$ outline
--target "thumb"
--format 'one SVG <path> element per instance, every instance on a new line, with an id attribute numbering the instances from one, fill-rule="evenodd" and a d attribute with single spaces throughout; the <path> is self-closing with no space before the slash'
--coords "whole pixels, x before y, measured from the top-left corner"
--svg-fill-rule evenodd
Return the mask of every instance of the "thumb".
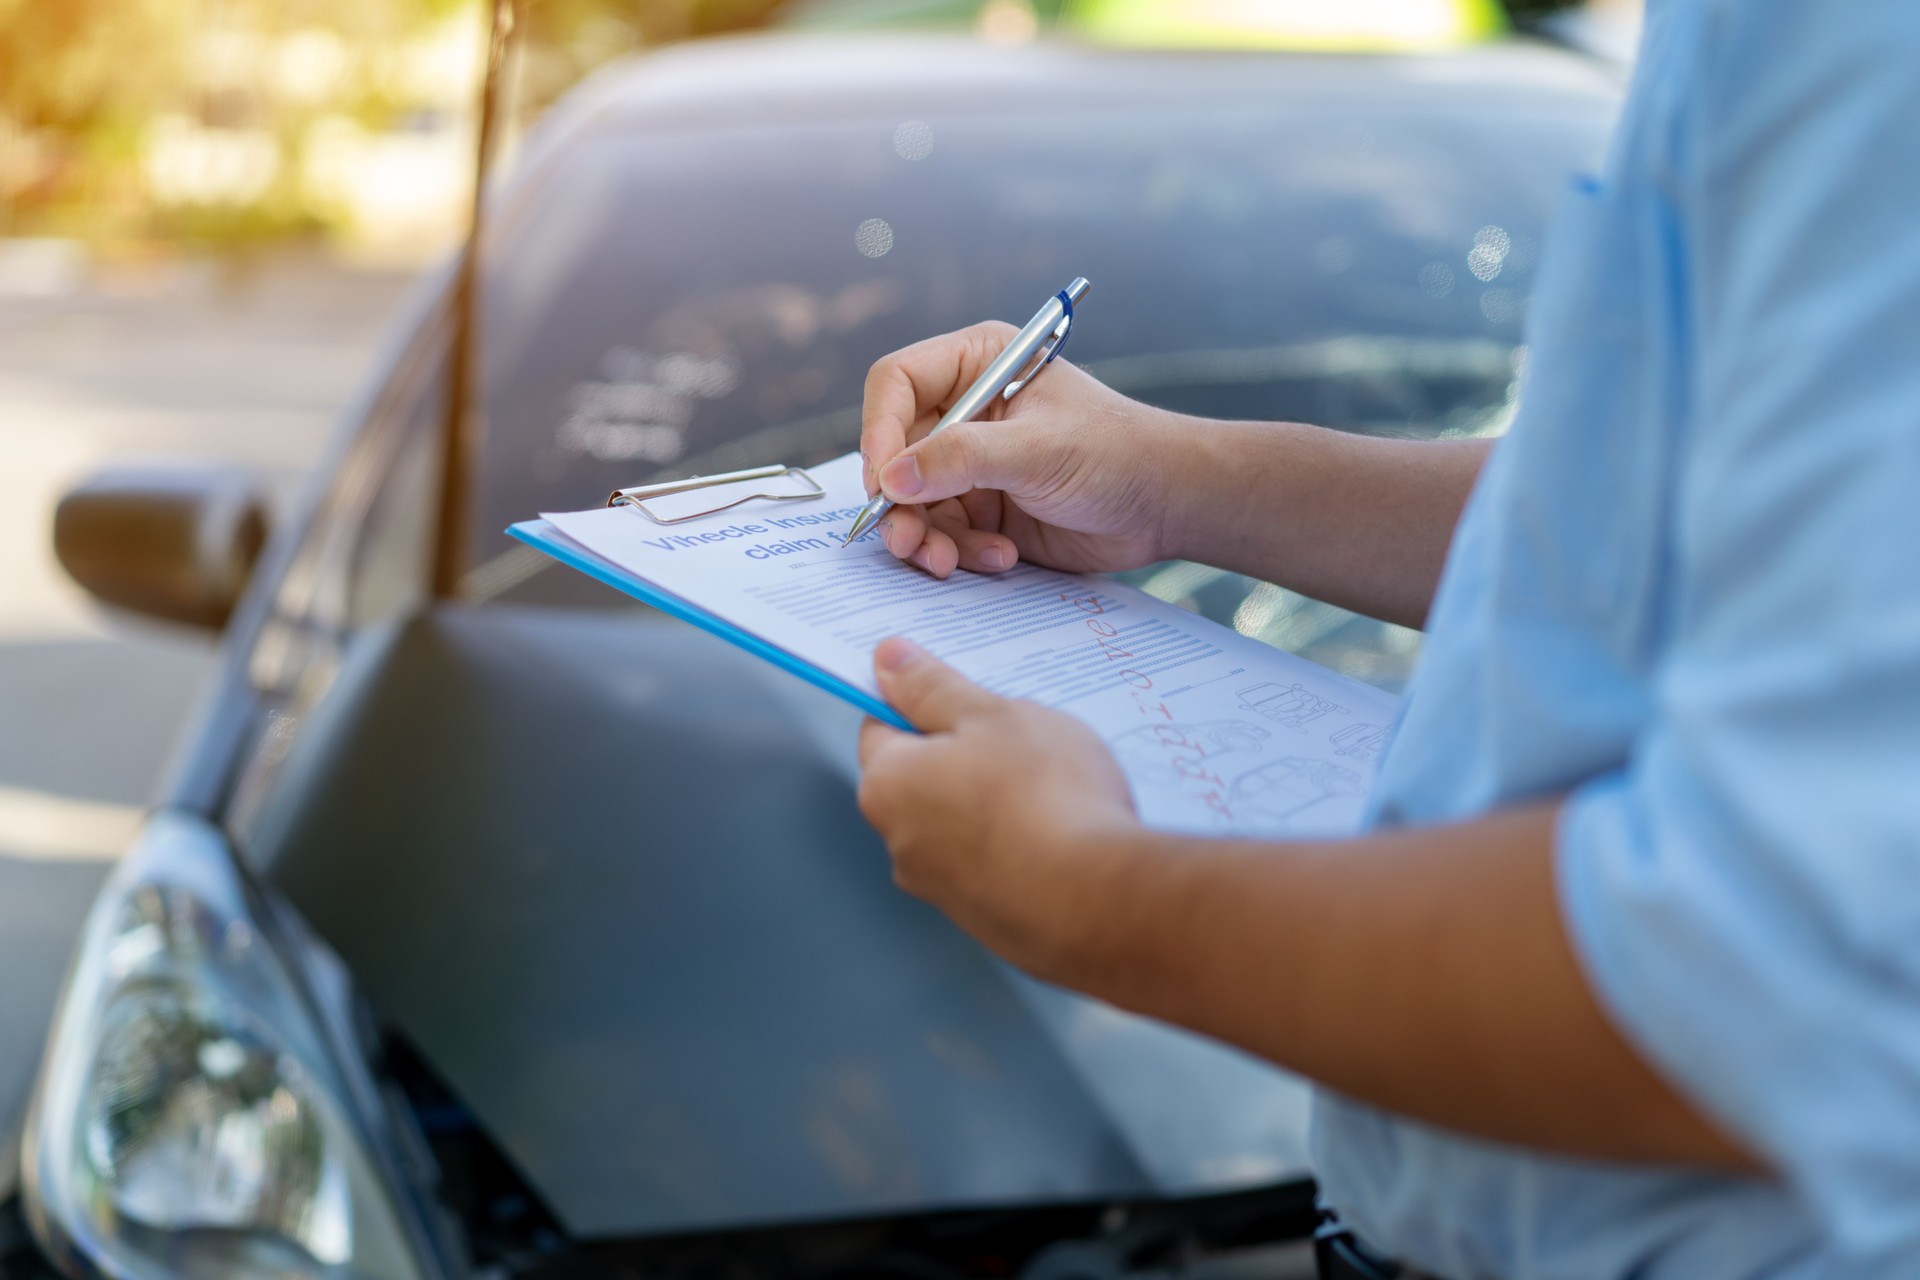
<path id="1" fill-rule="evenodd" d="M 953 728 L 959 721 L 1001 701 L 910 640 L 897 636 L 882 641 L 875 651 L 876 678 L 883 698 L 922 731 L 940 732 Z"/>
<path id="2" fill-rule="evenodd" d="M 883 492 L 894 502 L 926 504 L 957 496 L 976 488 L 1018 491 L 1029 487 L 1040 471 L 1038 454 L 1045 443 L 1031 422 L 976 421 L 957 424 L 925 438 L 898 455 L 881 470 L 879 480 Z"/>

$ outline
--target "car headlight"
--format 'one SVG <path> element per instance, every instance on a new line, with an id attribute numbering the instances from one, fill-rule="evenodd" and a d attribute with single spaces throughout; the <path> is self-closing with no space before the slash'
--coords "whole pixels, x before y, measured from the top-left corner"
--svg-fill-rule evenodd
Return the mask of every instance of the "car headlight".
<path id="1" fill-rule="evenodd" d="M 166 815 L 155 819 L 103 889 L 88 918 L 55 1023 L 22 1148 L 29 1216 L 51 1253 L 93 1271 L 116 1277 L 353 1277 L 368 1280 L 416 1280 L 429 1270 L 392 1191 L 391 1167 L 377 1162 L 338 1051 L 311 998 L 267 933 L 217 832 L 194 819 Z"/>

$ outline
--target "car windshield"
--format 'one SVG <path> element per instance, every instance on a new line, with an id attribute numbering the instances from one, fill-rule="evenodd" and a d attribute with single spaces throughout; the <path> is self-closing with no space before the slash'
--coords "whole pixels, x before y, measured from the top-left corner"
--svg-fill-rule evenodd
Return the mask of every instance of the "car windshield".
<path id="1" fill-rule="evenodd" d="M 622 598 L 574 573 L 514 573 L 503 527 L 540 511 L 597 506 L 613 488 L 770 462 L 811 465 L 855 447 L 863 379 L 873 360 L 906 343 L 992 316 L 1019 323 L 1076 274 L 1093 280 L 1067 354 L 1110 385 L 1153 404 L 1211 417 L 1303 420 L 1358 432 L 1423 437 L 1497 432 L 1514 398 L 1522 320 L 1541 231 L 1562 176 L 1590 155 L 1605 124 L 1601 111 L 1410 110 L 1390 100 L 1298 101 L 1091 109 L 1039 119 L 1015 110 L 847 117 L 744 127 L 603 127 L 561 152 L 501 226 L 488 261 L 485 356 L 487 423 L 478 514 L 483 570 L 508 583 L 501 598 L 618 607 Z M 1417 637 L 1240 576 L 1174 563 L 1132 575 L 1150 589 L 1262 638 L 1389 688 L 1405 680 Z"/>

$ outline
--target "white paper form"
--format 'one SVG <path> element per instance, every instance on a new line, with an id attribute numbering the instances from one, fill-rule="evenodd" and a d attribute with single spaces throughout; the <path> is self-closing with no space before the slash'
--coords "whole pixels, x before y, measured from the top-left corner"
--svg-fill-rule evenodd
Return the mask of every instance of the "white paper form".
<path id="1" fill-rule="evenodd" d="M 843 549 L 839 543 L 865 498 L 857 454 L 811 469 L 827 496 L 807 502 L 756 503 L 667 527 L 623 506 L 543 517 L 584 548 L 692 605 L 874 695 L 871 652 L 887 635 L 906 635 L 993 692 L 1058 708 L 1088 723 L 1111 746 L 1127 775 L 1142 819 L 1155 828 L 1216 834 L 1333 835 L 1355 830 L 1396 710 L 1395 698 L 1111 580 L 1021 565 L 997 576 L 957 572 L 939 581 L 889 555 L 874 533 Z"/>

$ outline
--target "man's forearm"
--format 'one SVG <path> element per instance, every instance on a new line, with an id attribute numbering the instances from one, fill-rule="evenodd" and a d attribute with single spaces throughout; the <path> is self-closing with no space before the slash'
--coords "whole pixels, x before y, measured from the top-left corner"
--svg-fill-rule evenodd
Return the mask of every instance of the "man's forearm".
<path id="1" fill-rule="evenodd" d="M 1339 1092 L 1426 1121 L 1488 1138 L 1594 1157 L 1754 1168 L 1754 1161 L 1670 1089 L 1619 1035 L 1592 995 L 1563 931 L 1554 887 L 1552 842 L 1557 805 L 1541 805 L 1450 827 L 1378 835 L 1336 844 L 1273 845 L 1140 834 L 1112 857 L 1116 873 L 1096 899 L 1104 921 L 1053 977 L 1118 1004 L 1210 1034 L 1318 1080 Z"/>
<path id="2" fill-rule="evenodd" d="M 1490 445 L 1487 441 L 1415 441 L 1379 439 L 1291 423 L 1224 423 L 1193 420 L 1169 466 L 1168 553 L 1259 577 L 1343 607 L 1416 628 L 1424 624 L 1455 525 Z"/>

